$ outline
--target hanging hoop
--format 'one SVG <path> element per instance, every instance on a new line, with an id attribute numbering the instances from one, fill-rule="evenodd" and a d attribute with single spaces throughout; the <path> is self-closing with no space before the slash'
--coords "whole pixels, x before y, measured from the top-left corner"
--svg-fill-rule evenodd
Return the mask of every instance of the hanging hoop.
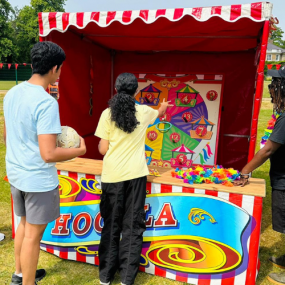
<path id="1" fill-rule="evenodd" d="M 167 132 L 171 129 L 172 125 L 170 122 L 162 121 L 156 124 L 156 129 L 162 133 L 166 133 Z M 166 127 L 163 129 L 159 128 L 159 124 L 160 126 L 162 124 Z M 167 124 L 167 128 L 166 126 Z"/>

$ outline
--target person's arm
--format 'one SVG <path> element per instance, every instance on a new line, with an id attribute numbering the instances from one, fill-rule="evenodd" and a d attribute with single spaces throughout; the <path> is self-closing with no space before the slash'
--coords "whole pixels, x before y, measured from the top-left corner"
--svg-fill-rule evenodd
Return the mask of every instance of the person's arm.
<path id="1" fill-rule="evenodd" d="M 99 137 L 100 139 L 98 147 L 99 153 L 104 156 L 107 152 L 109 148 L 110 128 L 110 111 L 107 109 L 102 113 L 96 129 L 95 136 Z"/>
<path id="2" fill-rule="evenodd" d="M 109 148 L 109 140 L 103 139 L 101 139 L 98 146 L 99 153 L 104 156 L 107 152 Z"/>
<path id="3" fill-rule="evenodd" d="M 84 139 L 80 137 L 80 147 L 78 148 L 61 148 L 56 146 L 56 141 L 57 135 L 55 134 L 40 134 L 42 135 L 38 135 L 38 139 L 40 152 L 42 159 L 47 163 L 57 162 L 64 161 L 83 155 L 86 153 L 86 148 L 85 144 Z"/>
<path id="4" fill-rule="evenodd" d="M 168 107 L 172 107 L 173 105 L 169 103 L 172 101 L 166 101 L 166 103 L 164 98 L 163 101 L 161 104 L 160 108 L 158 110 L 158 118 L 162 117 L 166 112 L 166 111 Z"/>
<path id="5" fill-rule="evenodd" d="M 4 122 L 4 129 L 3 136 L 5 147 L 6 145 L 6 130 L 5 119 Z"/>
<path id="6" fill-rule="evenodd" d="M 274 154 L 281 145 L 281 144 L 272 141 L 271 142 L 270 137 L 267 142 L 263 148 L 259 151 L 256 154 L 250 162 L 244 166 L 241 172 L 242 174 L 246 174 L 245 177 L 241 177 L 241 179 L 237 181 L 233 182 L 235 186 L 245 186 L 248 182 L 249 174 L 264 163 L 264 162 Z"/>

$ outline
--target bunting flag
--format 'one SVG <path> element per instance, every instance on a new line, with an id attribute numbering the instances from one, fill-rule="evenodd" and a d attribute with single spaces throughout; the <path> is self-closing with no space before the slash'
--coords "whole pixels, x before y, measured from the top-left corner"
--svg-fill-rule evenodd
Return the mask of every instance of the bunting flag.
<path id="1" fill-rule="evenodd" d="M 205 163 L 202 153 L 199 154 L 200 160 L 200 164 L 202 165 L 206 164 Z"/>
<path id="2" fill-rule="evenodd" d="M 198 155 L 193 161 L 194 162 L 199 156 L 200 160 L 200 164 L 203 165 L 206 163 L 213 154 L 211 150 L 210 143 L 207 143 L 205 146 Z"/>
<path id="3" fill-rule="evenodd" d="M 15 68 L 17 69 L 19 64 L 15 64 Z"/>
<path id="4" fill-rule="evenodd" d="M 8 68 L 9 70 L 12 64 L 8 64 Z"/>
<path id="5" fill-rule="evenodd" d="M 207 153 L 206 149 L 203 149 L 204 156 L 204 160 L 207 162 L 209 158 L 207 154 Z"/>
<path id="6" fill-rule="evenodd" d="M 3 65 L 3 63 L 0 63 L 0 69 L 2 69 Z"/>
<path id="7" fill-rule="evenodd" d="M 280 70 L 281 66 L 281 64 L 277 64 L 276 67 L 277 70 Z"/>
<path id="8" fill-rule="evenodd" d="M 22 64 L 25 66 L 28 64 L 24 63 Z"/>
<path id="9" fill-rule="evenodd" d="M 213 154 L 211 150 L 211 148 L 209 144 L 206 145 L 207 149 L 207 151 L 210 158 Z"/>

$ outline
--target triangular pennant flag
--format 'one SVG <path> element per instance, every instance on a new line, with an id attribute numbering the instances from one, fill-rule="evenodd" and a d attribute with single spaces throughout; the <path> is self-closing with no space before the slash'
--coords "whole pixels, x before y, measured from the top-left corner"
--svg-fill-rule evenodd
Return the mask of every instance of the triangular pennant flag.
<path id="1" fill-rule="evenodd" d="M 200 164 L 203 165 L 205 164 L 205 162 L 202 154 L 201 153 L 199 154 L 200 158 Z"/>
<path id="2" fill-rule="evenodd" d="M 15 64 L 15 68 L 17 69 L 19 64 Z"/>
<path id="3" fill-rule="evenodd" d="M 8 64 L 8 68 L 9 70 L 12 64 Z"/>
<path id="4" fill-rule="evenodd" d="M 0 63 L 0 69 L 2 69 L 3 65 L 3 63 Z"/>
<path id="5" fill-rule="evenodd" d="M 212 150 L 211 152 L 211 148 L 209 144 L 206 145 L 207 149 L 207 152 L 209 157 L 211 157 L 212 154 L 213 156 Z"/>
<path id="6" fill-rule="evenodd" d="M 274 64 L 268 64 L 267 66 L 269 70 L 271 70 L 273 65 Z"/>
<path id="7" fill-rule="evenodd" d="M 203 149 L 204 156 L 204 160 L 207 161 L 209 158 L 205 149 Z"/>
<path id="8" fill-rule="evenodd" d="M 281 66 L 281 64 L 277 64 L 276 67 L 277 70 L 280 70 Z"/>
<path id="9" fill-rule="evenodd" d="M 23 63 L 24 66 L 26 66 L 26 63 Z"/>

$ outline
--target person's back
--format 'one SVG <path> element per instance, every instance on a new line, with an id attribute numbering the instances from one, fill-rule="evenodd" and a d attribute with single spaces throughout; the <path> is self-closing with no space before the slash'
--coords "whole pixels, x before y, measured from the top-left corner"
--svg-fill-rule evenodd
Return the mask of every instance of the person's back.
<path id="1" fill-rule="evenodd" d="M 100 207 L 101 216 L 104 220 L 104 226 L 101 235 L 101 239 L 99 249 L 99 266 L 100 284 L 105 285 L 109 285 L 111 282 L 117 269 L 119 269 L 123 285 L 132 285 L 135 279 L 139 267 L 142 243 L 142 238 L 145 227 L 145 213 L 144 209 L 146 193 L 146 186 L 147 176 L 149 172 L 146 164 L 145 153 L 145 139 L 147 127 L 155 121 L 157 117 L 161 117 L 165 113 L 169 103 L 163 101 L 159 110 L 155 110 L 147 106 L 137 105 L 134 98 L 138 85 L 137 79 L 133 74 L 127 73 L 123 73 L 118 76 L 115 85 L 118 94 L 113 97 L 109 102 L 110 107 L 102 113 L 95 135 L 101 138 L 99 145 L 99 150 L 102 155 L 105 155 L 103 164 L 102 177 L 102 193 Z"/>
<path id="2" fill-rule="evenodd" d="M 7 144 L 6 155 L 6 164 L 7 174 L 9 178 L 9 182 L 16 188 L 29 192 L 38 191 L 39 187 L 37 181 L 45 181 L 41 186 L 41 191 L 48 191 L 55 188 L 58 184 L 57 171 L 55 167 L 55 163 L 47 163 L 42 159 L 39 148 L 38 135 L 52 133 L 60 133 L 61 129 L 59 119 L 58 105 L 55 99 L 46 92 L 42 86 L 31 84 L 27 82 L 23 82 L 10 90 L 6 95 L 4 99 L 4 111 L 7 135 L 6 140 Z"/>
<path id="3" fill-rule="evenodd" d="M 104 157 L 102 177 L 102 182 L 118 182 L 132 179 L 148 175 L 149 172 L 146 164 L 145 153 L 145 137 L 147 128 L 149 124 L 154 122 L 158 115 L 158 112 L 147 106 L 141 105 L 135 105 L 136 110 L 135 117 L 139 123 L 135 129 L 130 133 L 128 133 L 117 127 L 115 122 L 111 120 L 111 109 L 109 108 L 105 110 L 102 114 L 101 120 L 105 120 L 109 126 L 109 131 L 103 124 L 98 126 L 96 133 L 99 134 L 104 132 L 103 136 L 109 140 L 109 147 L 108 151 Z M 101 130 L 100 126 L 104 126 Z"/>

